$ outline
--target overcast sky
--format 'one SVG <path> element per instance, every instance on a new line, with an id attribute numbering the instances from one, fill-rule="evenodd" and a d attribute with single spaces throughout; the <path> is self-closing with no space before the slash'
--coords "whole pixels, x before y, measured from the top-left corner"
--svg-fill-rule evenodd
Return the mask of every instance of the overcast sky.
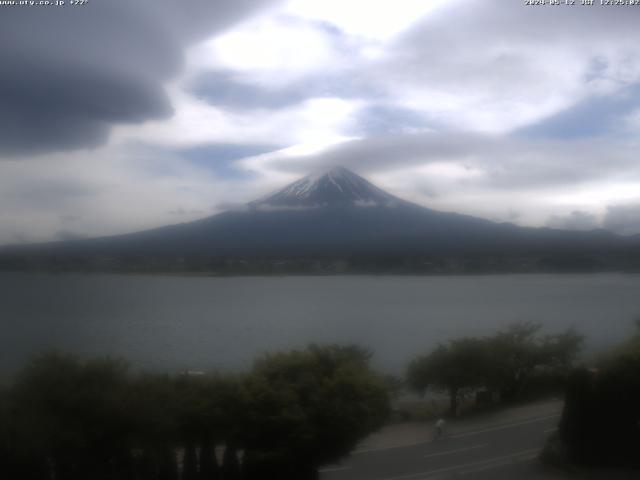
<path id="1" fill-rule="evenodd" d="M 250 201 L 311 171 L 330 165 L 344 165 L 398 196 L 429 207 L 526 225 L 579 229 L 606 228 L 625 234 L 640 233 L 640 27 L 640 6 L 526 6 L 520 0 L 90 0 L 86 6 L 0 6 L 0 243 L 50 240 L 126 232 L 205 217 L 231 204 Z"/>

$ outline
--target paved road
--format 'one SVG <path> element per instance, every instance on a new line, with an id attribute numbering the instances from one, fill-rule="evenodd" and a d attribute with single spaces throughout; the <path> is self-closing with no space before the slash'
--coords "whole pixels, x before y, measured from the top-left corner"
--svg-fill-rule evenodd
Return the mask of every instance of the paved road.
<path id="1" fill-rule="evenodd" d="M 558 401 L 546 404 L 536 405 L 515 415 L 506 412 L 500 415 L 494 415 L 484 419 L 459 422 L 450 426 L 449 433 L 445 438 L 434 440 L 429 427 L 423 426 L 425 434 L 421 440 L 408 445 L 389 444 L 385 446 L 383 441 L 378 445 L 355 452 L 351 457 L 341 464 L 323 469 L 321 473 L 322 480 L 427 480 L 464 479 L 495 480 L 510 479 L 527 480 L 557 478 L 565 478 L 562 474 L 544 467 L 537 461 L 537 457 L 546 439 L 556 427 L 561 406 Z"/>

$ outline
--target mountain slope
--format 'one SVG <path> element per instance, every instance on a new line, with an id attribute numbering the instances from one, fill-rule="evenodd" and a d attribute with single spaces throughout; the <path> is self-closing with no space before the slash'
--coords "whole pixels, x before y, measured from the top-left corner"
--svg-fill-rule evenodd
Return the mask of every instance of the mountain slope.
<path id="1" fill-rule="evenodd" d="M 260 200 L 249 203 L 245 210 L 226 212 L 197 221 L 125 235 L 84 240 L 3 249 L 4 265 L 8 258 L 39 263 L 78 261 L 95 263 L 98 258 L 111 262 L 127 262 L 173 264 L 188 259 L 193 268 L 199 269 L 208 262 L 225 260 L 276 261 L 290 259 L 401 258 L 466 257 L 470 256 L 541 259 L 549 257 L 586 257 L 602 263 L 604 257 L 638 256 L 638 240 L 618 236 L 606 231 L 581 232 L 517 227 L 511 224 L 500 224 L 469 216 L 435 211 L 398 199 L 344 168 L 337 167 L 316 175 L 306 177 Z"/>
<path id="2" fill-rule="evenodd" d="M 351 205 L 358 206 L 389 206 L 402 201 L 380 189 L 363 178 L 342 167 L 334 167 L 326 171 L 313 175 L 309 175 L 258 201 L 249 203 L 254 207 L 318 207 Z"/>

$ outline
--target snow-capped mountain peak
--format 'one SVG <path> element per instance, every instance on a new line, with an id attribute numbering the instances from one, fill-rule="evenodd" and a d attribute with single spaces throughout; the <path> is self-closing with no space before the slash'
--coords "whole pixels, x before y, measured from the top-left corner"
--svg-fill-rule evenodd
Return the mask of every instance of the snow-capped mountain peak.
<path id="1" fill-rule="evenodd" d="M 315 174 L 309 175 L 258 201 L 252 202 L 252 206 L 270 208 L 301 208 L 331 206 L 344 206 L 348 205 L 361 206 L 382 206 L 396 203 L 400 200 L 385 192 L 358 175 L 343 167 L 338 166 Z"/>

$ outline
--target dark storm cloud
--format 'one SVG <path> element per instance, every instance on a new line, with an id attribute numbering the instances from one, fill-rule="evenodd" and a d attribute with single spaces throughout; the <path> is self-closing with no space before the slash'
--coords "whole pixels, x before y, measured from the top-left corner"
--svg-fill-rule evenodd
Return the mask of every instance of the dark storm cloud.
<path id="1" fill-rule="evenodd" d="M 229 1 L 193 0 L 186 2 L 175 0 L 94 0 L 84 7 L 0 7 L 0 62 L 3 70 L 0 81 L 0 154 L 22 155 L 95 146 L 105 141 L 111 125 L 164 117 L 172 113 L 163 89 L 163 84 L 180 70 L 184 48 L 198 39 L 228 26 L 255 8 L 269 3 L 256 0 Z"/>
<path id="2" fill-rule="evenodd" d="M 23 154 L 96 146 L 104 142 L 108 134 L 108 127 L 114 123 L 127 122 L 137 122 L 150 118 L 157 118 L 169 115 L 172 111 L 159 84 L 124 73 L 115 73 L 101 68 L 82 66 L 66 68 L 61 62 L 56 64 L 43 60 L 36 64 L 31 61 L 12 61 L 12 70 L 0 78 L 0 153 Z"/>

